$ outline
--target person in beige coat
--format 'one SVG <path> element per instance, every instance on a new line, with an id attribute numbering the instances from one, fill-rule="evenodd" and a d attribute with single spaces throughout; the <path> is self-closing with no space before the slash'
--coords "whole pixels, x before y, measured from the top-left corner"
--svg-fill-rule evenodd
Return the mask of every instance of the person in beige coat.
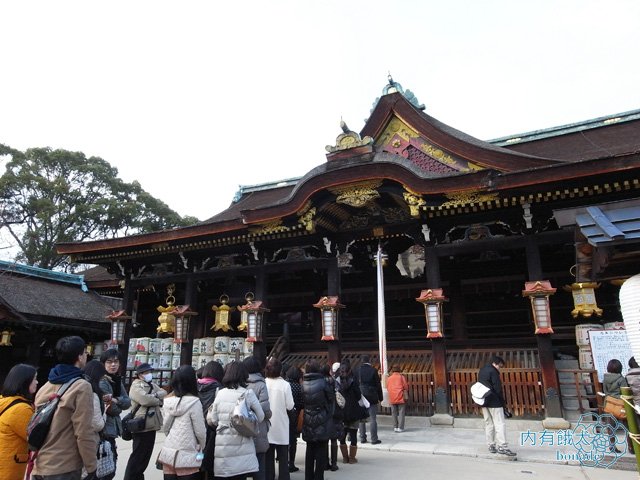
<path id="1" fill-rule="evenodd" d="M 129 393 L 131 401 L 131 410 L 136 412 L 134 417 L 145 417 L 145 427 L 143 431 L 132 434 L 133 439 L 132 452 L 129 458 L 125 472 L 124 480 L 144 480 L 144 474 L 152 455 L 157 431 L 161 429 L 163 422 L 161 408 L 167 392 L 152 381 L 152 374 L 153 368 L 147 363 L 142 363 L 136 369 L 137 378 L 132 383 Z"/>
<path id="2" fill-rule="evenodd" d="M 37 393 L 35 399 L 36 408 L 44 404 L 68 381 L 75 380 L 60 399 L 47 436 L 35 460 L 32 478 L 39 480 L 51 477 L 62 480 L 80 480 L 83 467 L 88 473 L 86 478 L 94 480 L 97 467 L 97 437 L 90 427 L 93 416 L 93 392 L 90 383 L 84 379 L 82 369 L 86 363 L 85 342 L 78 336 L 62 337 L 57 343 L 55 349 L 59 363 L 49 372 L 48 381 Z"/>
<path id="3" fill-rule="evenodd" d="M 171 380 L 172 394 L 167 397 L 164 403 L 163 410 L 164 421 L 163 428 L 166 437 L 158 457 L 158 461 L 163 464 L 164 480 L 201 480 L 200 468 L 204 455 L 203 450 L 206 443 L 206 427 L 202 405 L 198 396 L 198 390 L 195 370 L 189 365 L 183 365 L 174 372 Z M 179 454 L 176 459 L 176 450 Z"/>

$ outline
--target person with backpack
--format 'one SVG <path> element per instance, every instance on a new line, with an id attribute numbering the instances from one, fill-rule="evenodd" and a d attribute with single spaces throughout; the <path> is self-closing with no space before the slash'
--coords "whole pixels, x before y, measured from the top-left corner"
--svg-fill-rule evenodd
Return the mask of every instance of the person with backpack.
<path id="1" fill-rule="evenodd" d="M 222 382 L 224 388 L 219 391 L 207 415 L 207 424 L 216 427 L 216 439 L 214 464 L 215 478 L 223 478 L 235 480 L 245 480 L 248 474 L 258 471 L 259 467 L 253 437 L 241 435 L 231 424 L 231 419 L 236 405 L 240 399 L 244 397 L 247 407 L 253 411 L 259 423 L 264 420 L 264 413 L 258 399 L 252 390 L 247 388 L 248 373 L 243 363 L 234 361 L 226 365 Z"/>
<path id="2" fill-rule="evenodd" d="M 202 451 L 206 442 L 206 426 L 201 403 L 198 396 L 197 380 L 195 371 L 191 365 L 182 365 L 173 374 L 171 381 L 172 392 L 166 399 L 163 406 L 164 418 L 163 431 L 166 436 L 158 457 L 158 462 L 162 465 L 164 480 L 201 480 L 200 468 L 203 457 Z"/>
<path id="3" fill-rule="evenodd" d="M 24 477 L 27 465 L 29 453 L 26 435 L 28 423 L 34 412 L 33 397 L 37 388 L 37 372 L 34 366 L 23 364 L 18 364 L 11 368 L 3 384 L 0 396 L 0 479 L 20 479 Z"/>
<path id="4" fill-rule="evenodd" d="M 199 369 L 196 373 L 200 372 L 197 382 L 198 393 L 202 406 L 205 419 L 209 409 L 214 401 L 218 391 L 222 388 L 221 379 L 223 378 L 224 372 L 220 363 L 216 361 L 210 361 L 203 367 Z M 207 480 L 213 480 L 214 476 L 214 463 L 215 445 L 216 429 L 206 424 L 206 444 L 203 452 L 204 456 L 201 469 L 205 474 Z"/>
<path id="5" fill-rule="evenodd" d="M 68 386 L 59 399 L 44 441 L 36 453 L 32 475 L 33 480 L 46 480 L 53 476 L 56 480 L 80 480 L 83 467 L 87 473 L 85 480 L 96 480 L 98 442 L 95 433 L 89 427 L 93 417 L 93 391 L 90 383 L 84 379 L 82 368 L 86 365 L 87 354 L 84 340 L 77 336 L 62 337 L 56 344 L 55 351 L 58 363 L 49 373 L 48 380 L 37 393 L 35 399 L 36 413 L 38 408 L 48 403 L 62 387 Z"/>
<path id="6" fill-rule="evenodd" d="M 259 470 L 253 474 L 253 480 L 265 480 L 266 476 L 265 461 L 266 457 L 266 453 L 269 447 L 268 435 L 269 425 L 269 420 L 271 417 L 271 411 L 268 393 L 260 362 L 256 356 L 250 356 L 242 360 L 248 373 L 247 388 L 253 391 L 258 399 L 263 410 L 265 419 L 259 425 L 259 433 L 254 439 L 256 454 L 259 465 Z"/>
<path id="7" fill-rule="evenodd" d="M 116 439 L 122 435 L 122 431 L 121 416 L 122 412 L 130 408 L 131 402 L 121 376 L 119 372 L 120 368 L 120 361 L 118 349 L 112 348 L 103 352 L 100 357 L 100 362 L 105 366 L 106 374 L 100 381 L 99 386 L 105 397 L 110 399 L 109 405 L 106 411 L 106 420 L 103 435 L 105 439 L 109 441 L 114 455 L 114 459 L 117 466 L 117 458 Z M 115 477 L 115 471 L 113 474 L 104 478 L 104 480 L 110 480 Z"/>
<path id="8" fill-rule="evenodd" d="M 147 363 L 142 363 L 136 367 L 137 378 L 132 382 L 129 393 L 132 405 L 132 412 L 135 412 L 134 418 L 144 418 L 144 428 L 138 432 L 132 432 L 132 452 L 129 458 L 125 472 L 124 480 L 144 480 L 144 474 L 152 455 L 155 444 L 156 432 L 162 428 L 163 422 L 161 408 L 167 392 L 153 382 L 152 374 L 153 368 Z"/>

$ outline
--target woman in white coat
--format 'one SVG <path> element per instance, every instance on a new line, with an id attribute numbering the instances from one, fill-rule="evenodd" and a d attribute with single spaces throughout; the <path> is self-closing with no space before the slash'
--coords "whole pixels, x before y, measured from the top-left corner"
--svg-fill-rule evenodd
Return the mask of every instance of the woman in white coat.
<path id="1" fill-rule="evenodd" d="M 176 370 L 171 378 L 172 395 L 165 399 L 163 407 L 163 431 L 166 437 L 157 460 L 162 463 L 164 480 L 197 480 L 201 479 L 200 468 L 203 457 L 202 451 L 206 443 L 206 428 L 202 405 L 199 398 L 195 370 L 189 365 L 183 365 Z"/>
<path id="2" fill-rule="evenodd" d="M 254 412 L 259 422 L 264 420 L 264 412 L 254 392 L 247 388 L 248 373 L 243 363 L 235 361 L 228 364 L 225 368 L 225 372 L 222 383 L 225 388 L 219 390 L 207 416 L 207 421 L 209 425 L 217 427 L 214 463 L 215 479 L 245 480 L 248 474 L 258 471 L 259 467 L 253 438 L 240 435 L 229 423 L 238 399 L 244 394 L 248 408 Z"/>
<path id="3" fill-rule="evenodd" d="M 289 436 L 289 421 L 288 410 L 294 409 L 294 402 L 290 384 L 281 377 L 282 365 L 278 359 L 270 358 L 265 368 L 267 390 L 272 413 L 271 426 L 268 433 L 269 447 L 266 457 L 266 480 L 275 480 L 275 457 L 276 451 L 279 461 L 278 480 L 290 480 L 288 456 Z"/>

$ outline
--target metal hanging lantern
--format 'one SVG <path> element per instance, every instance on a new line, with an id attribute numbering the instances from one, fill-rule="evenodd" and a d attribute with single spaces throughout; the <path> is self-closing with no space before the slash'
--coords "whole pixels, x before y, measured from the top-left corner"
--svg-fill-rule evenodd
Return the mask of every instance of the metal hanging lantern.
<path id="1" fill-rule="evenodd" d="M 113 345 L 123 344 L 125 335 L 127 321 L 131 320 L 131 316 L 127 315 L 125 310 L 120 310 L 118 311 L 114 311 L 106 317 L 111 323 L 111 338 L 110 343 Z"/>
<path id="2" fill-rule="evenodd" d="M 262 301 L 256 300 L 251 300 L 245 305 L 239 306 L 238 309 L 242 312 L 247 312 L 247 342 L 262 342 L 263 328 L 263 316 L 264 312 L 269 312 L 270 310 L 262 306 Z"/>
<path id="3" fill-rule="evenodd" d="M 315 304 L 313 306 L 320 309 L 322 324 L 322 334 L 321 341 L 327 341 L 338 340 L 338 311 L 346 306 L 339 303 L 339 297 L 335 296 L 324 296 Z"/>
<path id="4" fill-rule="evenodd" d="M 535 324 L 535 334 L 550 334 L 554 333 L 551 322 L 551 314 L 549 304 L 549 296 L 556 292 L 556 288 L 552 287 L 549 281 L 541 280 L 542 281 L 525 282 L 525 288 L 522 292 L 523 297 L 529 297 L 531 301 L 532 312 Z"/>
<path id="5" fill-rule="evenodd" d="M 570 312 L 573 318 L 580 316 L 587 318 L 594 316 L 592 315 L 602 316 L 603 310 L 598 307 L 595 294 L 595 289 L 599 287 L 599 283 L 590 282 L 588 283 L 573 283 L 570 287 L 574 302 L 574 309 Z"/>
<path id="6" fill-rule="evenodd" d="M 233 329 L 229 323 L 230 318 L 230 314 L 235 308 L 227 305 L 229 298 L 226 294 L 222 294 L 219 299 L 221 303 L 220 307 L 215 305 L 211 308 L 215 313 L 215 321 L 211 329 L 212 330 L 217 331 L 221 330 L 225 332 Z"/>
<path id="7" fill-rule="evenodd" d="M 449 299 L 443 296 L 443 289 L 427 289 L 421 291 L 421 295 L 416 300 L 424 305 L 427 330 L 427 338 L 441 338 L 444 336 L 443 325 L 443 319 L 442 304 Z"/>
<path id="8" fill-rule="evenodd" d="M 246 310 L 242 310 L 238 308 L 241 314 L 241 320 L 239 325 L 237 328 L 238 331 L 246 331 L 248 327 L 248 313 Z M 249 304 L 253 301 L 254 297 L 254 296 L 253 292 L 249 292 L 245 295 L 245 299 L 247 302 L 247 304 Z"/>
<path id="9" fill-rule="evenodd" d="M 0 346 L 5 347 L 9 347 L 13 346 L 11 342 L 11 337 L 16 333 L 8 329 L 4 329 L 0 334 Z"/>
<path id="10" fill-rule="evenodd" d="M 191 318 L 199 313 L 190 310 L 190 305 L 180 305 L 176 307 L 172 313 L 175 318 L 175 326 L 174 343 L 189 343 L 189 331 Z"/>
<path id="11" fill-rule="evenodd" d="M 175 297 L 172 295 L 175 291 L 175 284 L 171 284 L 167 286 L 167 296 L 165 302 L 168 306 L 158 306 L 157 311 L 161 313 L 158 319 L 159 325 L 157 329 L 157 333 L 174 333 L 175 322 L 175 318 L 172 313 L 175 309 Z"/>

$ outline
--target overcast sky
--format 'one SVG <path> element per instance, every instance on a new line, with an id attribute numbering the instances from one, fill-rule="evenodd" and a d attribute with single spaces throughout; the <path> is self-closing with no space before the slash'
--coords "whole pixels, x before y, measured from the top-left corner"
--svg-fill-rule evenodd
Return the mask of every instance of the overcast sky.
<path id="1" fill-rule="evenodd" d="M 640 108 L 640 1 L 569 0 L 325 1 L 80 1 L 25 1 L 0 3 L 0 142 L 19 149 L 46 146 L 81 151 L 88 156 L 99 156 L 116 166 L 125 181 L 138 180 L 145 189 L 180 213 L 204 219 L 227 208 L 238 187 L 298 176 L 325 162 L 325 145 L 335 143 L 341 116 L 353 130 L 359 131 L 386 82 L 388 72 L 425 105 L 427 114 L 482 140 L 564 124 Z"/>

